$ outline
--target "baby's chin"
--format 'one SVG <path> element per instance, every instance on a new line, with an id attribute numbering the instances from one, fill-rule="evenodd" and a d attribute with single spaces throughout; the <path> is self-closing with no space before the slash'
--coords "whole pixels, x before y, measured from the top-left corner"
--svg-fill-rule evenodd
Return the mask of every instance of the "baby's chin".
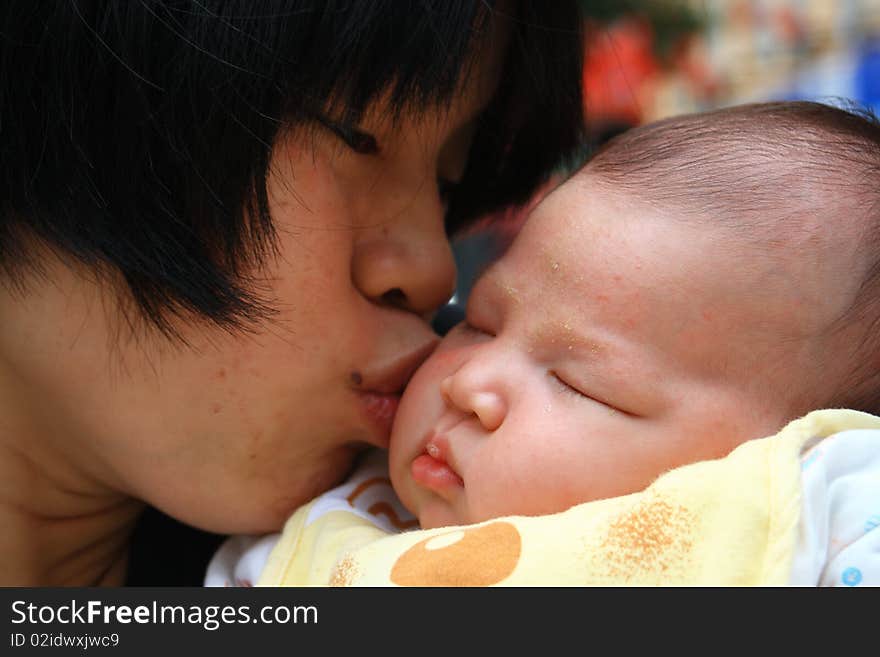
<path id="1" fill-rule="evenodd" d="M 471 520 L 463 517 L 451 507 L 445 504 L 437 503 L 435 501 L 432 503 L 424 503 L 414 514 L 419 518 L 419 524 L 421 529 L 432 529 L 453 526 L 472 524 Z"/>

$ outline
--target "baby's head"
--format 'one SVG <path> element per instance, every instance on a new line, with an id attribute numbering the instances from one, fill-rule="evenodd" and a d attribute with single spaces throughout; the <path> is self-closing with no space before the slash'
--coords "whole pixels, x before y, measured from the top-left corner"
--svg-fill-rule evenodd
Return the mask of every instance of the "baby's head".
<path id="1" fill-rule="evenodd" d="M 676 118 L 635 129 L 617 138 L 537 206 L 508 252 L 481 277 L 470 295 L 466 322 L 453 329 L 411 381 L 400 406 L 391 441 L 391 477 L 402 500 L 427 527 L 476 522 L 503 515 L 534 515 L 561 511 L 577 503 L 636 492 L 666 470 L 695 461 L 724 456 L 742 442 L 774 433 L 790 420 L 818 407 L 847 407 L 880 413 L 880 126 L 862 117 L 811 102 L 746 106 Z"/>

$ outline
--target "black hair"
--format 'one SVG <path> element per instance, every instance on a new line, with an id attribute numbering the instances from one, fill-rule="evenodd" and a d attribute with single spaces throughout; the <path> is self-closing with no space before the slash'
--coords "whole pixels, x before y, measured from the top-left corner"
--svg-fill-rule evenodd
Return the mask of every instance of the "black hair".
<path id="1" fill-rule="evenodd" d="M 850 347 L 851 376 L 821 404 L 845 407 L 880 414 L 880 122 L 870 111 L 844 100 L 839 107 L 813 101 L 789 101 L 740 105 L 697 114 L 676 116 L 635 128 L 615 137 L 594 155 L 583 171 L 614 187 L 614 191 L 674 209 L 675 217 L 719 227 L 748 242 L 752 255 L 761 256 L 764 246 L 781 243 L 810 243 L 817 223 L 800 219 L 811 216 L 833 231 L 855 226 L 850 265 L 854 276 L 860 276 L 853 301 L 827 329 L 833 331 L 857 327 L 860 335 Z"/>
<path id="2" fill-rule="evenodd" d="M 273 248 L 274 236 L 265 183 L 274 141 L 282 127 L 327 121 L 323 113 L 330 106 L 341 111 L 340 124 L 356 123 L 371 103 L 389 91 L 392 112 L 418 114 L 450 101 L 490 13 L 503 10 L 513 16 L 513 35 L 499 90 L 481 118 L 464 178 L 449 202 L 449 231 L 504 204 L 522 202 L 580 142 L 582 131 L 580 14 L 575 0 L 544 3 L 514 0 L 496 9 L 492 0 L 289 0 L 258 3 L 248 0 L 44 1 L 6 0 L 0 4 L 0 173 L 0 266 L 8 281 L 21 283 L 23 271 L 41 267 L 30 245 L 33 238 L 101 274 L 122 277 L 139 314 L 167 334 L 175 334 L 168 316 L 194 313 L 232 330 L 272 314 L 247 275 Z"/>

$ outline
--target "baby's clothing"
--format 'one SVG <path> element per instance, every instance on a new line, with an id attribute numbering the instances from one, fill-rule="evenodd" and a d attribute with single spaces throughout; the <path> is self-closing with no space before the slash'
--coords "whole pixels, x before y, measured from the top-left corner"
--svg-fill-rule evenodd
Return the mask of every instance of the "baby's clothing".
<path id="1" fill-rule="evenodd" d="M 855 411 L 823 409 L 793 422 L 775 436 L 743 443 L 726 458 L 692 464 L 668 471 L 641 493 L 581 504 L 549 516 L 500 518 L 469 526 L 416 530 L 416 519 L 401 506 L 389 484 L 385 452 L 372 452 L 348 482 L 311 501 L 292 515 L 281 533 L 258 538 L 235 537 L 226 542 L 210 562 L 206 585 L 417 585 L 421 586 L 738 585 L 880 585 L 880 502 L 880 418 Z"/>

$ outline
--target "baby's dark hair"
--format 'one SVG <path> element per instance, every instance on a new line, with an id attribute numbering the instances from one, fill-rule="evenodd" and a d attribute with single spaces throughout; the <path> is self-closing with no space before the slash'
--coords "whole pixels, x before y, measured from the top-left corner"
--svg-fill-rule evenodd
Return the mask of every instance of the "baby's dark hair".
<path id="1" fill-rule="evenodd" d="M 852 373 L 842 387 L 820 402 L 825 407 L 847 407 L 880 415 L 880 123 L 870 112 L 854 108 L 844 109 L 816 102 L 796 101 L 741 105 L 703 113 L 673 117 L 633 129 L 611 140 L 593 156 L 582 171 L 621 194 L 672 211 L 676 217 L 705 224 L 706 220 L 747 244 L 756 257 L 769 252 L 769 246 L 808 244 L 817 240 L 817 229 L 830 223 L 853 249 L 848 263 L 854 276 L 860 276 L 854 300 L 828 330 L 847 330 L 856 334 L 851 346 Z"/>

